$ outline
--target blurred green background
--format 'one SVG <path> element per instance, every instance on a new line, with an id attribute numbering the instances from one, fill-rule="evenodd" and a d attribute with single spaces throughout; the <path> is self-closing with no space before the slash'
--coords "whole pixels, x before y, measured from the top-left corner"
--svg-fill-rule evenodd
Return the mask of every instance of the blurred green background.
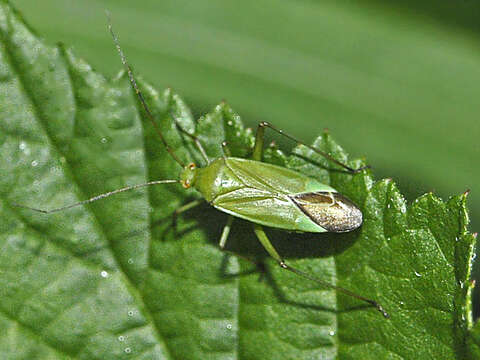
<path id="1" fill-rule="evenodd" d="M 250 126 L 265 119 L 309 142 L 326 127 L 353 156 L 366 156 L 378 176 L 393 178 L 409 201 L 426 191 L 433 191 L 444 198 L 470 189 L 471 231 L 480 230 L 480 169 L 477 165 L 480 152 L 478 137 L 480 133 L 480 3 L 476 1 L 433 0 L 420 2 L 411 0 L 327 1 L 253 0 L 234 1 L 216 0 L 144 0 L 140 2 L 124 0 L 11 0 L 35 30 L 52 44 L 61 41 L 72 47 L 100 72 L 112 77 L 120 70 L 121 65 L 106 28 L 105 8 L 109 10 L 129 60 L 135 69 L 158 88 L 171 86 L 185 98 L 199 116 L 225 98 Z"/>

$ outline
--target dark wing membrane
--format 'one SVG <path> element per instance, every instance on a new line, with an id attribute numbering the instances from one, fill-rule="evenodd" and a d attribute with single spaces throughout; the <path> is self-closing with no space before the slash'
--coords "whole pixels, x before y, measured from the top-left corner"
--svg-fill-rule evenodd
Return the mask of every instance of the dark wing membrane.
<path id="1" fill-rule="evenodd" d="M 354 203 L 344 196 L 338 193 L 332 192 L 312 192 L 291 196 L 291 198 L 300 209 L 316 223 L 328 231 L 333 232 L 346 232 L 351 231 L 361 226 L 363 220 L 362 213 Z"/>

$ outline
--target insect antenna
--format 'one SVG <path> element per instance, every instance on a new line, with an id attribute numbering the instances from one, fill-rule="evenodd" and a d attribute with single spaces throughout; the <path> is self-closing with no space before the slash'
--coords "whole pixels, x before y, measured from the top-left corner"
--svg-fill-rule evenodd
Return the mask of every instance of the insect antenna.
<path id="1" fill-rule="evenodd" d="M 90 203 L 103 199 L 116 194 L 131 190 L 137 189 L 143 187 L 154 185 L 163 184 L 176 183 L 180 183 L 180 180 L 158 180 L 156 181 L 152 181 L 145 183 L 129 186 L 115 190 L 105 193 L 97 195 L 89 199 L 61 207 L 48 210 L 36 208 L 14 203 L 11 205 L 18 207 L 46 214 L 54 213 L 63 211 L 74 207 Z"/>
<path id="2" fill-rule="evenodd" d="M 113 39 L 116 48 L 121 58 L 122 63 L 126 70 L 131 84 L 142 105 L 143 108 L 148 118 L 153 125 L 155 130 L 159 136 L 163 144 L 170 155 L 183 169 L 186 165 L 181 161 L 174 151 L 168 144 L 159 127 L 156 123 L 153 116 L 137 83 L 133 74 L 133 72 L 120 45 L 119 39 L 113 30 L 112 22 L 111 17 L 108 11 L 106 13 L 108 21 L 108 29 Z"/>

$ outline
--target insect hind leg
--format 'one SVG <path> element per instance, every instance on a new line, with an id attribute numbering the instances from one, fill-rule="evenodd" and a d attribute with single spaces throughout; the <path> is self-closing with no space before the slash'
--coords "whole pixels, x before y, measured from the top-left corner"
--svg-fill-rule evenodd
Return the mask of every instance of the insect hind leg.
<path id="1" fill-rule="evenodd" d="M 254 227 L 254 231 L 258 239 L 270 256 L 276 260 L 281 268 L 289 271 L 304 278 L 314 282 L 322 286 L 331 288 L 335 290 L 344 294 L 365 302 L 374 307 L 386 318 L 389 318 L 389 315 L 379 303 L 373 300 L 360 295 L 353 292 L 347 289 L 331 284 L 308 273 L 302 271 L 287 264 L 284 260 L 278 253 L 271 243 L 261 225 L 255 224 Z"/>
<path id="2" fill-rule="evenodd" d="M 339 161 L 329 154 L 317 148 L 307 144 L 299 140 L 293 136 L 289 134 L 267 122 L 259 122 L 257 129 L 254 150 L 252 158 L 257 161 L 262 161 L 263 152 L 264 138 L 265 128 L 269 128 L 278 134 L 283 136 L 297 143 L 298 144 L 302 145 L 324 157 L 330 161 L 344 168 L 349 172 L 354 174 L 360 172 L 365 169 L 370 167 L 369 165 L 363 166 L 357 169 L 354 169 L 347 165 Z"/>

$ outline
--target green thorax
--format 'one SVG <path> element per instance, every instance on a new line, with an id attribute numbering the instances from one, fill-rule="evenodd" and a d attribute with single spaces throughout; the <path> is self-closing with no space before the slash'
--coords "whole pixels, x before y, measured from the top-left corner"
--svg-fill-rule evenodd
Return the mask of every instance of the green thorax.
<path id="1" fill-rule="evenodd" d="M 323 232 L 328 231 L 316 223 L 300 209 L 292 197 L 299 194 L 319 192 L 338 193 L 335 189 L 314 179 L 289 169 L 257 161 L 229 157 L 217 159 L 204 168 L 195 168 L 195 177 L 192 186 L 198 190 L 209 203 L 219 210 L 261 225 L 294 231 L 311 232 Z"/>

